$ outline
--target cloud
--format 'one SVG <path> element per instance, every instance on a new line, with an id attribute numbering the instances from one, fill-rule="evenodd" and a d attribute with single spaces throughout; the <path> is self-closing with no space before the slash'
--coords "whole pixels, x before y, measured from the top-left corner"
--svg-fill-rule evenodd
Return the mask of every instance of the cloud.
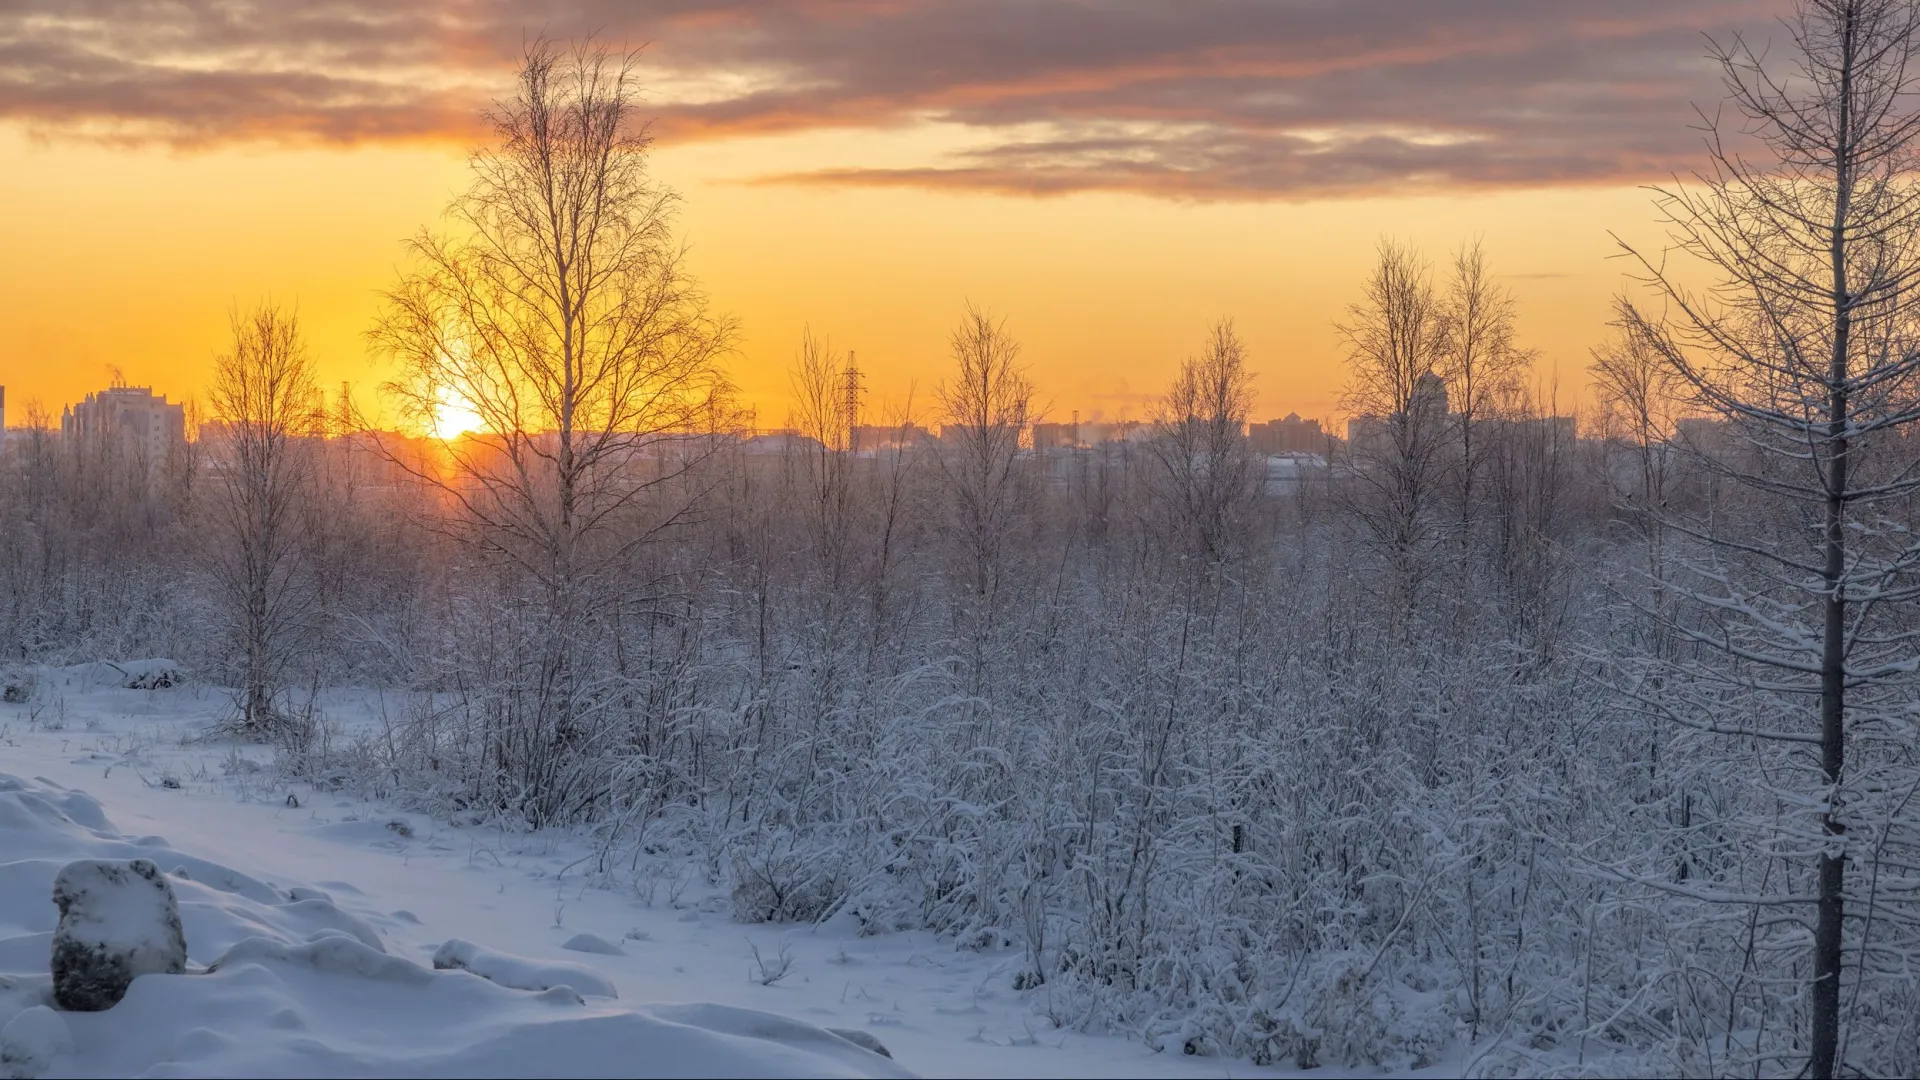
<path id="1" fill-rule="evenodd" d="M 0 11 L 0 115 L 42 132 L 191 146 L 255 140 L 337 143 L 477 139 L 483 107 L 505 89 L 512 61 L 527 33 L 598 34 L 610 44 L 647 44 L 646 72 L 661 138 L 679 142 L 827 129 L 896 129 L 939 123 L 969 132 L 968 146 L 901 168 L 859 162 L 767 178 L 771 183 L 915 186 L 1041 196 L 1096 189 L 1184 199 L 1315 198 L 1363 193 L 1617 182 L 1663 176 L 1700 159 L 1689 103 L 1719 100 L 1717 73 L 1703 58 L 1703 32 L 1764 28 L 1774 5 L 1751 0 L 1462 0 L 1182 0 L 1178 2 L 975 0 L 683 0 L 637 5 L 622 0 L 417 2 L 16 0 Z"/>

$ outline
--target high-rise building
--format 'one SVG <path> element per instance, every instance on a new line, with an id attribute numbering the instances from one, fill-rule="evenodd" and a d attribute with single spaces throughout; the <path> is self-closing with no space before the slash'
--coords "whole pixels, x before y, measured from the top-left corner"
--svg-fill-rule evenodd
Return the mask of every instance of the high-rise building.
<path id="1" fill-rule="evenodd" d="M 184 405 L 168 402 L 164 395 L 155 395 L 149 387 L 116 386 L 87 395 L 83 402 L 64 409 L 61 427 L 63 436 L 70 438 L 118 438 L 152 462 L 162 461 L 172 447 L 185 440 Z"/>
<path id="2" fill-rule="evenodd" d="M 1444 422 L 1449 414 L 1449 401 L 1446 380 L 1435 372 L 1428 372 L 1421 375 L 1416 382 L 1409 403 L 1411 412 L 1417 416 L 1422 423 Z"/>

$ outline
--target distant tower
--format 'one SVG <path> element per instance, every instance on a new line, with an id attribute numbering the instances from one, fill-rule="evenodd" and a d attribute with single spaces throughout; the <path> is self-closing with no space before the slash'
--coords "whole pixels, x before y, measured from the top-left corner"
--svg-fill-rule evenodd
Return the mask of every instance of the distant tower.
<path id="1" fill-rule="evenodd" d="M 857 428 L 859 416 L 860 379 L 854 352 L 849 350 L 846 367 L 843 374 L 843 386 L 842 415 L 845 448 L 851 451 L 857 451 Z"/>
<path id="2" fill-rule="evenodd" d="M 1078 409 L 1072 411 L 1072 423 L 1069 440 L 1069 445 L 1074 446 L 1079 446 L 1080 442 L 1079 427 L 1080 423 Z"/>
<path id="3" fill-rule="evenodd" d="M 1437 373 L 1429 372 L 1419 376 L 1414 387 L 1411 402 L 1412 408 L 1445 415 L 1448 410 L 1447 384 L 1445 379 Z"/>

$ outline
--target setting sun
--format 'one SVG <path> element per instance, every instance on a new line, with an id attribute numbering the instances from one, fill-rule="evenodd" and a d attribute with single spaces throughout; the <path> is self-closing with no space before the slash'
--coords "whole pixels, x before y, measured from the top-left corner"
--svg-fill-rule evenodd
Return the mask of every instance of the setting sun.
<path id="1" fill-rule="evenodd" d="M 483 418 L 462 393 L 453 387 L 443 385 L 438 391 L 433 416 L 432 432 L 435 437 L 444 441 L 450 441 L 462 435 L 480 432 L 486 427 Z"/>

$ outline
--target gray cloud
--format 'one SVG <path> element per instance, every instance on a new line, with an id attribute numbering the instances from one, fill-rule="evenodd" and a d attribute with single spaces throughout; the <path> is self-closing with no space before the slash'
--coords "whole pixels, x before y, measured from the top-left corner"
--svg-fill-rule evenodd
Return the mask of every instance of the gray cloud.
<path id="1" fill-rule="evenodd" d="M 45 132 L 190 145 L 245 140 L 348 142 L 477 138 L 479 109 L 500 89 L 525 34 L 599 32 L 610 44 L 647 44 L 661 137 L 681 141 L 830 128 L 890 128 L 932 120 L 962 127 L 975 148 L 901 169 L 858 163 L 768 180 L 811 184 L 902 185 L 1040 195 L 1103 189 L 1187 199 L 1308 198 L 1368 192 L 1614 182 L 1666 175 L 1699 159 L 1689 102 L 1710 104 L 1720 96 L 1701 33 L 1764 28 L 1778 5 L 1757 0 L 1286 0 L 1045 3 L 973 0 L 723 0 L 410 3 L 321 0 L 306 3 L 14 0 L 0 7 L 0 114 Z"/>

